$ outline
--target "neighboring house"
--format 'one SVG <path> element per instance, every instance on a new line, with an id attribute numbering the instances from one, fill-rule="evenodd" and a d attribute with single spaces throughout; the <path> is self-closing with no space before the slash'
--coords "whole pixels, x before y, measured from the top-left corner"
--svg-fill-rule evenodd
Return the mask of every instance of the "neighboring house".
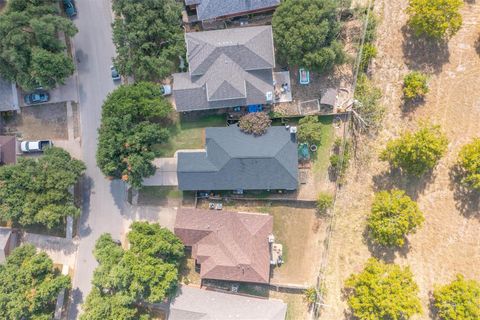
<path id="1" fill-rule="evenodd" d="M 13 164 L 17 163 L 16 162 L 16 137 L 14 136 L 0 136 L 0 165 Z"/>
<path id="2" fill-rule="evenodd" d="M 8 81 L 7 81 L 0 77 L 0 112 L 15 111 L 19 111 L 18 94 L 16 85 Z"/>
<path id="3" fill-rule="evenodd" d="M 12 230 L 9 228 L 0 227 L 0 264 L 2 264 L 5 262 L 6 258 L 10 253 L 12 249 L 12 245 L 13 243 L 12 238 L 13 238 L 12 234 Z"/>
<path id="4" fill-rule="evenodd" d="M 248 297 L 232 294 L 200 289 L 181 285 L 178 290 L 176 297 L 173 298 L 170 304 L 168 320 L 220 319 L 267 320 L 284 320 L 286 316 L 287 306 L 285 303 L 279 300 L 270 300 L 258 298 Z"/>
<path id="5" fill-rule="evenodd" d="M 181 151 L 177 152 L 178 162 L 177 167 L 178 189 L 186 191 L 234 190 L 238 191 L 249 190 L 296 190 L 298 185 L 298 154 L 295 134 L 290 132 L 285 126 L 271 126 L 264 135 L 258 136 L 243 133 L 236 125 L 227 127 L 205 128 L 206 142 L 205 151 Z"/>
<path id="6" fill-rule="evenodd" d="M 275 65 L 274 50 L 271 26 L 253 27 L 190 33 L 185 34 L 189 72 L 173 74 L 173 93 L 177 112 L 216 109 L 240 106 L 269 104 L 274 102 L 274 92 L 273 69 Z"/>
<path id="7" fill-rule="evenodd" d="M 272 233 L 273 227 L 273 217 L 265 214 L 237 213 L 223 211 L 187 209 L 178 209 L 175 223 L 174 232 L 182 241 L 186 247 L 192 247 L 192 256 L 200 267 L 200 275 L 202 279 L 212 279 L 230 281 L 237 281 L 253 283 L 269 283 L 270 277 L 270 250 L 269 237 Z"/>
<path id="8" fill-rule="evenodd" d="M 185 4 L 189 12 L 196 16 L 196 21 L 221 20 L 235 17 L 249 14 L 253 14 L 272 11 L 280 4 L 280 0 L 202 0 L 185 0 Z"/>

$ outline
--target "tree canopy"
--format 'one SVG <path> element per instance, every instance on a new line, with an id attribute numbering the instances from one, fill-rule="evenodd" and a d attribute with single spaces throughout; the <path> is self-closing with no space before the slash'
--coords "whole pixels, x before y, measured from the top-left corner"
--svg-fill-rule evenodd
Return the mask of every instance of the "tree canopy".
<path id="1" fill-rule="evenodd" d="M 43 320 L 52 319 L 55 307 L 57 297 L 61 290 L 71 288 L 70 280 L 68 276 L 62 275 L 54 269 L 52 260 L 48 257 L 46 253 L 36 253 L 35 248 L 31 245 L 24 245 L 15 249 L 7 259 L 5 264 L 0 266 L 0 318 L 5 320 L 34 319 Z"/>
<path id="2" fill-rule="evenodd" d="M 407 132 L 403 134 L 397 139 L 389 141 L 384 151 L 380 154 L 380 160 L 387 161 L 395 168 L 399 168 L 406 173 L 410 175 L 419 176 L 434 168 L 438 161 L 445 153 L 447 149 L 448 141 L 445 135 L 441 130 L 440 126 L 435 125 L 431 126 L 423 125 L 417 132 Z"/>
<path id="3" fill-rule="evenodd" d="M 410 26 L 417 35 L 425 35 L 434 39 L 449 38 L 458 32 L 462 24 L 462 17 L 459 11 L 463 4 L 463 0 L 410 0 L 407 11 L 410 16 L 409 23 Z"/>
<path id="4" fill-rule="evenodd" d="M 131 247 L 127 250 L 122 249 L 112 238 L 110 234 L 104 234 L 98 240 L 94 250 L 94 254 L 99 264 L 94 273 L 93 281 L 94 289 L 87 299 L 84 308 L 85 312 L 82 316 L 82 320 L 99 319 L 98 315 L 105 319 L 119 319 L 119 314 L 125 315 L 125 319 L 137 319 L 142 312 L 136 307 L 145 302 L 154 303 L 162 301 L 176 290 L 179 264 L 184 254 L 184 247 L 182 243 L 173 233 L 157 224 L 151 224 L 144 222 L 134 222 L 127 236 Z"/>
<path id="5" fill-rule="evenodd" d="M 332 68 L 334 65 L 343 63 L 346 57 L 341 42 L 337 40 L 341 27 L 336 17 L 338 4 L 333 0 L 284 0 L 276 10 L 273 17 L 272 22 L 276 47 L 280 60 L 293 66 L 302 67 L 317 71 L 324 71 Z"/>
<path id="6" fill-rule="evenodd" d="M 480 138 L 476 138 L 470 143 L 462 147 L 459 153 L 459 157 L 458 161 L 459 165 L 464 172 L 464 176 L 462 180 L 462 183 L 471 189 L 480 190 Z"/>
<path id="7" fill-rule="evenodd" d="M 151 146 L 167 141 L 170 133 L 166 127 L 169 116 L 173 110 L 172 106 L 162 95 L 159 86 L 153 83 L 141 82 L 135 84 L 120 86 L 108 96 L 103 106 L 101 124 L 99 131 L 99 143 L 97 151 L 97 164 L 106 176 L 122 179 L 137 188 L 141 187 L 143 178 L 154 174 L 155 169 L 151 162 L 157 155 Z"/>
<path id="8" fill-rule="evenodd" d="M 322 140 L 322 125 L 319 120 L 318 116 L 306 116 L 298 121 L 298 140 L 301 142 L 307 142 L 313 144 L 320 145 Z"/>
<path id="9" fill-rule="evenodd" d="M 16 165 L 0 166 L 0 220 L 13 222 L 22 225 L 41 224 L 51 228 L 58 225 L 65 220 L 67 216 L 78 216 L 81 212 L 74 204 L 73 195 L 68 191 L 78 180 L 85 170 L 85 166 L 82 161 L 74 159 L 63 149 L 54 147 L 46 149 L 43 156 L 37 159 L 31 158 L 20 158 Z"/>
<path id="10" fill-rule="evenodd" d="M 74 73 L 74 62 L 65 53 L 66 46 L 57 36 L 62 31 L 66 36 L 71 37 L 78 31 L 75 26 L 69 19 L 59 16 L 59 10 L 58 1 L 52 0 L 31 1 L 27 0 L 10 0 L 4 13 L 0 15 L 0 75 L 6 79 L 15 82 L 25 90 L 31 90 L 40 86 L 48 89 L 54 87 L 58 84 L 63 84 L 65 79 Z"/>
<path id="11" fill-rule="evenodd" d="M 368 261 L 364 269 L 361 273 L 351 275 L 346 282 L 346 286 L 348 297 L 347 301 L 355 318 L 362 320 L 383 319 L 408 319 L 413 315 L 422 312 L 421 304 L 418 295 L 418 287 L 409 268 L 403 268 L 395 264 L 386 264 L 371 257 Z"/>
<path id="12" fill-rule="evenodd" d="M 480 319 L 480 283 L 473 280 L 466 280 L 463 275 L 458 274 L 455 280 L 446 285 L 437 287 L 433 292 L 434 302 L 438 317 L 442 320 L 471 320 Z"/>
<path id="13" fill-rule="evenodd" d="M 418 207 L 417 203 L 414 201 L 401 190 L 394 190 L 390 191 L 382 191 L 376 194 L 368 220 L 368 227 L 375 242 L 385 246 L 403 246 L 406 235 L 413 232 L 423 223 L 424 219 L 423 214 Z"/>
<path id="14" fill-rule="evenodd" d="M 184 34 L 181 25 L 181 15 L 182 5 L 176 0 L 147 0 L 143 1 L 133 0 L 113 0 L 113 9 L 117 16 L 113 24 L 113 39 L 117 52 L 117 56 L 113 61 L 121 74 L 134 76 L 136 80 L 145 81 L 150 81 L 162 79 L 169 75 L 175 68 L 179 57 L 185 54 Z"/>

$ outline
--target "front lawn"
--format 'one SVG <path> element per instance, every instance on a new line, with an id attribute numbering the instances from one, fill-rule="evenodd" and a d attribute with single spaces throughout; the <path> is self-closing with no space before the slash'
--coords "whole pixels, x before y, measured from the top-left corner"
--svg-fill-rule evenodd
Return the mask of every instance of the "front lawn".
<path id="1" fill-rule="evenodd" d="M 176 113 L 174 116 L 173 124 L 170 128 L 171 136 L 168 143 L 158 145 L 154 146 L 154 150 L 159 152 L 160 157 L 172 157 L 178 149 L 203 149 L 205 141 L 205 127 L 218 127 L 226 125 L 226 115 L 208 115 L 198 118 L 193 118 L 187 119 Z"/>

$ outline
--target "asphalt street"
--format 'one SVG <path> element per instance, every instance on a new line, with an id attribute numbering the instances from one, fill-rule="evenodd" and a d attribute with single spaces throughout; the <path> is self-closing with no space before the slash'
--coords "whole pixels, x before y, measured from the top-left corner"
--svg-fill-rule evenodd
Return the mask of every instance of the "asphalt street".
<path id="1" fill-rule="evenodd" d="M 86 163 L 87 167 L 83 198 L 82 214 L 78 228 L 79 245 L 77 255 L 75 272 L 73 282 L 73 299 L 69 311 L 68 319 L 77 319 L 81 309 L 81 305 L 91 289 L 91 281 L 94 269 L 97 265 L 92 253 L 96 241 L 100 235 L 106 232 L 111 233 L 114 238 L 120 239 L 123 235 L 124 225 L 128 219 L 128 213 L 129 209 L 126 203 L 126 185 L 120 181 L 110 181 L 103 176 L 96 164 L 95 156 L 97 145 L 97 130 L 100 124 L 101 106 L 108 93 L 114 90 L 115 86 L 111 78 L 109 67 L 112 63 L 112 57 L 116 54 L 112 39 L 111 25 L 112 19 L 110 0 L 78 0 L 76 4 L 78 11 L 78 15 L 74 20 L 79 32 L 73 39 L 77 63 L 79 104 L 82 138 L 83 158 Z"/>

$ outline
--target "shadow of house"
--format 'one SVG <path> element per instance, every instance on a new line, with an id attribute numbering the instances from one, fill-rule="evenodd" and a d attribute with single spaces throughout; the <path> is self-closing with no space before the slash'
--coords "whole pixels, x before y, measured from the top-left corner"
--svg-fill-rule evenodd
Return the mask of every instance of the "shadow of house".
<path id="1" fill-rule="evenodd" d="M 403 52 L 406 60 L 406 63 L 411 70 L 418 70 L 425 73 L 436 74 L 442 71 L 443 65 L 449 61 L 450 54 L 449 53 L 448 42 L 444 40 L 436 40 L 429 38 L 415 35 L 413 31 L 407 25 L 402 28 L 404 39 L 402 45 Z"/>

